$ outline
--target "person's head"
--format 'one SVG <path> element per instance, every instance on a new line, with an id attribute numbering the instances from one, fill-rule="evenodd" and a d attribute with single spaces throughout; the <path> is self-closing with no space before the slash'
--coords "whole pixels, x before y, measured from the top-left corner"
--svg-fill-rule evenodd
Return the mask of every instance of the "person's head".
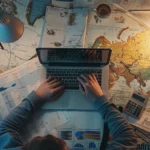
<path id="1" fill-rule="evenodd" d="M 23 150 L 68 150 L 68 148 L 65 142 L 62 140 L 51 135 L 46 135 L 48 136 L 41 137 L 39 136 L 34 138 L 23 146 L 22 149 Z"/>

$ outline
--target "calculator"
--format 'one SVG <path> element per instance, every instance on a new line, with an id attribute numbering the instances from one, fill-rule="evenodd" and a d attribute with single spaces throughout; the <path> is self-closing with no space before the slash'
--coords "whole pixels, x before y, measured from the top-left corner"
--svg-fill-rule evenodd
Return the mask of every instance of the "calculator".
<path id="1" fill-rule="evenodd" d="M 131 95 L 128 102 L 127 103 L 123 111 L 123 112 L 128 114 L 137 119 L 139 119 L 142 113 L 145 108 L 148 98 L 149 97 L 139 92 L 135 91 L 131 94 Z"/>

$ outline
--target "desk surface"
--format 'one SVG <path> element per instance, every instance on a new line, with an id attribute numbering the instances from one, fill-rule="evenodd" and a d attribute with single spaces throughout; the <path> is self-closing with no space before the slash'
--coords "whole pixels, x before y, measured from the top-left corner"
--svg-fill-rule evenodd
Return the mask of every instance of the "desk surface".
<path id="1" fill-rule="evenodd" d="M 110 17 L 106 19 L 100 19 L 93 13 L 90 14 L 91 19 L 88 25 L 87 32 L 87 38 L 86 47 L 104 47 L 108 46 L 112 48 L 113 51 L 111 59 L 110 68 L 110 77 L 109 84 L 110 88 L 109 95 L 110 100 L 117 105 L 125 105 L 127 101 L 132 89 L 140 90 L 145 93 L 150 94 L 150 80 L 149 71 L 150 65 L 149 44 L 150 30 L 143 27 L 133 19 L 120 12 L 112 13 Z M 18 8 L 13 10 L 18 12 L 17 16 L 24 22 L 25 26 L 25 31 L 23 37 L 18 41 L 12 44 L 6 44 L 2 43 L 5 51 L 0 51 L 0 61 L 1 67 L 0 72 L 13 68 L 19 65 L 28 60 L 35 55 L 35 48 L 38 46 L 40 39 L 42 28 L 44 22 L 43 18 L 36 20 L 32 26 L 28 25 L 35 19 L 30 14 L 30 22 L 25 16 L 29 1 L 21 1 L 17 2 L 16 0 L 14 3 Z M 150 130 L 150 104 L 148 103 L 145 113 L 144 112 L 145 116 L 135 125 L 141 126 L 147 130 Z M 135 4 L 128 4 L 126 5 L 121 2 L 121 5 L 125 7 L 125 8 L 134 9 L 136 8 Z M 5 89 L 6 82 L 1 80 L 0 85 L 1 92 Z M 33 66 L 29 68 L 28 73 L 36 67 Z M 145 8 L 146 5 L 142 5 L 138 4 L 141 8 Z M 26 70 L 22 73 L 27 76 Z M 13 75 L 14 79 L 16 79 L 16 75 Z M 3 78 L 3 75 L 0 75 L 1 79 Z M 9 86 L 11 84 L 6 78 L 7 82 L 9 82 Z M 131 8 L 131 5 L 135 7 L 135 8 Z M 46 5 L 42 5 L 42 9 L 43 7 Z M 30 87 L 31 89 L 36 87 Z M 7 114 L 8 112 L 3 111 Z M 17 97 L 16 95 L 13 97 Z M 9 80 L 12 81 L 12 79 Z"/>

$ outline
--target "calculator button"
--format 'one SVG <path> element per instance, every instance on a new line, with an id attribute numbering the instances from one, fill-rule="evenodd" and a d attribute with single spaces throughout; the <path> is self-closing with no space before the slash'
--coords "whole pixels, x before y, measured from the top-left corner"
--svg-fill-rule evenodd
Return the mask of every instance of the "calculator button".
<path id="1" fill-rule="evenodd" d="M 139 116 L 142 110 L 142 106 L 138 105 L 134 113 L 132 114 L 135 115 L 137 118 Z"/>

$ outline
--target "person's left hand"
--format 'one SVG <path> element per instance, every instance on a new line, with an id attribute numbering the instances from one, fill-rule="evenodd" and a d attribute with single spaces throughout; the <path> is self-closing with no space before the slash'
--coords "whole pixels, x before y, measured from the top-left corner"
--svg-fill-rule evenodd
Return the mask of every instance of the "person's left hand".
<path id="1" fill-rule="evenodd" d="M 36 90 L 36 94 L 43 100 L 47 102 L 49 101 L 53 101 L 57 99 L 63 94 L 64 90 L 64 85 L 61 81 L 57 80 L 52 77 L 49 77 L 44 83 L 40 85 L 40 87 Z"/>

